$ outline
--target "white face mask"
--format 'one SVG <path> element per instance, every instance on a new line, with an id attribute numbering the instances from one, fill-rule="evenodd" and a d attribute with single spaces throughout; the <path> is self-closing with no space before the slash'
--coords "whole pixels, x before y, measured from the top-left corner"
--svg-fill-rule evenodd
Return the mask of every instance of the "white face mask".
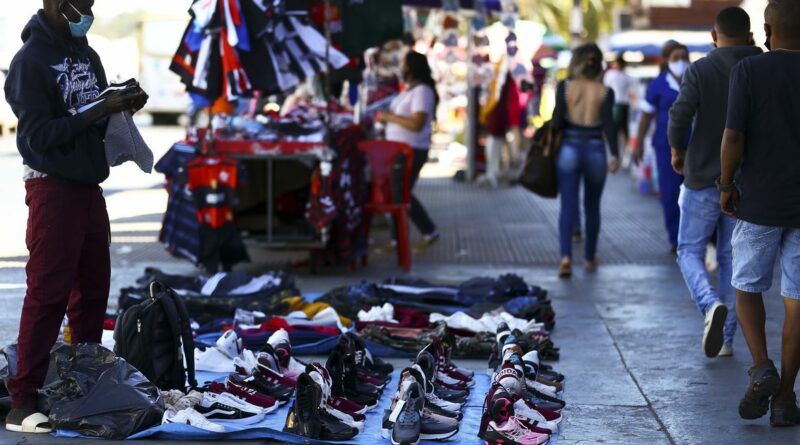
<path id="1" fill-rule="evenodd" d="M 675 62 L 670 62 L 668 65 L 669 71 L 677 77 L 681 78 L 690 64 L 684 60 L 680 60 Z"/>

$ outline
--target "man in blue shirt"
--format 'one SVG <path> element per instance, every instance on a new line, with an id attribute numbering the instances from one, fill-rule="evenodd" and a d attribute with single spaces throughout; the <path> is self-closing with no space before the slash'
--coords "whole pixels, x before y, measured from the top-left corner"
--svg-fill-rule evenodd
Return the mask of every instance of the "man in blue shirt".
<path id="1" fill-rule="evenodd" d="M 765 28 L 771 52 L 745 59 L 735 67 L 731 75 L 728 116 L 721 149 L 721 176 L 717 182 L 722 210 L 727 216 L 739 218 L 733 234 L 733 284 L 737 295 L 736 304 L 741 328 L 751 352 L 753 364 L 749 371 L 750 383 L 739 407 L 740 416 L 746 419 L 760 418 L 771 408 L 770 423 L 774 426 L 788 426 L 800 423 L 800 411 L 797 407 L 794 386 L 800 364 L 800 125 L 796 122 L 800 111 L 800 89 L 796 88 L 800 75 L 800 3 L 796 0 L 771 0 L 766 10 Z M 776 256 L 780 258 L 782 276 L 781 285 L 785 311 L 780 377 L 767 352 L 765 329 L 765 311 L 762 294 L 771 288 Z M 740 179 L 735 180 L 735 173 L 741 167 Z"/>

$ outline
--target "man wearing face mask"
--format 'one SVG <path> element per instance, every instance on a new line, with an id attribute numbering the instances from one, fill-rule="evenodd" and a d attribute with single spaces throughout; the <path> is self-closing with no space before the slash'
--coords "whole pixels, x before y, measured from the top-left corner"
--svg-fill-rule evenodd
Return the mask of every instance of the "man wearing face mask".
<path id="1" fill-rule="evenodd" d="M 26 267 L 27 290 L 22 309 L 18 339 L 16 373 L 7 383 L 12 399 L 12 409 L 6 418 L 6 428 L 11 431 L 29 433 L 48 433 L 51 429 L 47 417 L 37 411 L 37 389 L 43 384 L 48 366 L 49 353 L 57 337 L 64 315 L 68 315 L 73 343 L 100 342 L 110 283 L 110 227 L 100 184 L 110 175 L 103 147 L 107 117 L 113 113 L 139 110 L 148 98 L 141 89 L 110 94 L 100 103 L 80 114 L 77 110 L 95 100 L 108 85 L 100 58 L 88 45 L 86 36 L 94 18 L 92 12 L 93 0 L 44 0 L 44 8 L 34 15 L 22 32 L 23 46 L 12 61 L 5 86 L 5 97 L 18 118 L 17 146 L 24 162 L 24 177 L 29 214 L 26 241 L 30 254 Z"/>
<path id="2" fill-rule="evenodd" d="M 720 208 L 725 215 L 738 218 L 732 238 L 733 260 L 732 284 L 736 291 L 736 303 L 739 323 L 750 350 L 753 364 L 749 371 L 750 382 L 739 406 L 739 415 L 745 419 L 756 419 L 771 411 L 770 422 L 771 426 L 791 426 L 800 424 L 800 410 L 797 406 L 794 388 L 800 362 L 800 126 L 796 121 L 800 106 L 800 92 L 796 85 L 800 72 L 800 3 L 796 0 L 770 0 L 765 13 L 765 27 L 771 51 L 765 54 L 744 59 L 731 72 L 727 119 L 721 147 L 721 174 L 717 184 L 720 191 Z M 780 375 L 769 357 L 765 332 L 765 310 L 762 294 L 772 287 L 776 257 L 781 261 L 781 290 L 785 312 L 782 338 Z"/>
<path id="3" fill-rule="evenodd" d="M 670 110 L 669 139 L 672 149 L 672 165 L 676 173 L 686 175 L 679 198 L 680 212 L 680 225 L 678 237 L 678 263 L 690 292 L 698 308 L 705 317 L 705 327 L 702 345 L 707 357 L 730 356 L 736 327 L 735 300 L 734 290 L 730 284 L 732 271 L 731 240 L 735 220 L 722 214 L 717 203 L 720 196 L 714 184 L 720 173 L 719 150 L 727 112 L 729 77 L 734 66 L 744 58 L 760 54 L 761 50 L 753 45 L 749 15 L 740 7 L 730 7 L 721 11 L 717 16 L 712 36 L 717 48 L 705 57 L 692 64 L 685 73 L 678 98 Z M 705 265 L 706 248 L 715 229 L 717 230 L 717 257 L 720 268 L 720 288 L 715 289 Z"/>
<path id="4" fill-rule="evenodd" d="M 640 106 L 642 113 L 638 129 L 636 145 L 634 151 L 634 161 L 638 164 L 642 160 L 644 149 L 644 140 L 652 122 L 656 120 L 656 127 L 652 140 L 652 144 L 655 150 L 656 164 L 658 171 L 658 183 L 665 224 L 673 254 L 677 251 L 680 211 L 678 205 L 678 198 L 683 177 L 674 172 L 671 165 L 671 156 L 668 135 L 669 111 L 679 94 L 681 82 L 685 72 L 689 65 L 689 53 L 687 47 L 671 40 L 664 48 L 664 56 L 667 62 L 667 69 L 651 82 L 647 90 L 646 95 Z"/>

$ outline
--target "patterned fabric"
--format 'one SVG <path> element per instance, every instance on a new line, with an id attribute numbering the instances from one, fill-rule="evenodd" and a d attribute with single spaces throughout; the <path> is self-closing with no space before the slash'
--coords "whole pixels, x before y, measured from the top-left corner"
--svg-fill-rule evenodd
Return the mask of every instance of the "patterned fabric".
<path id="1" fill-rule="evenodd" d="M 368 197 L 368 186 L 365 179 L 366 158 L 358 149 L 357 145 L 364 137 L 363 132 L 359 127 L 353 126 L 336 133 L 333 143 L 336 154 L 330 173 L 325 176 L 316 171 L 312 184 L 311 195 L 307 208 L 306 217 L 307 222 L 318 230 L 328 227 L 331 237 L 326 248 L 313 253 L 313 260 L 321 262 L 332 262 L 336 263 L 350 261 L 363 255 L 367 248 L 364 210 Z"/>

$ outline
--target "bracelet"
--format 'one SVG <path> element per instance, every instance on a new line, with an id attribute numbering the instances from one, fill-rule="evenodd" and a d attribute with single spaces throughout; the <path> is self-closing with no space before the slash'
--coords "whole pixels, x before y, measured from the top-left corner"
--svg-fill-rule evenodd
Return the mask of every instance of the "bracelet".
<path id="1" fill-rule="evenodd" d="M 728 192 L 734 190 L 736 187 L 736 182 L 734 181 L 728 184 L 723 184 L 721 183 L 721 179 L 719 176 L 715 181 L 715 183 L 716 187 L 719 192 Z"/>

